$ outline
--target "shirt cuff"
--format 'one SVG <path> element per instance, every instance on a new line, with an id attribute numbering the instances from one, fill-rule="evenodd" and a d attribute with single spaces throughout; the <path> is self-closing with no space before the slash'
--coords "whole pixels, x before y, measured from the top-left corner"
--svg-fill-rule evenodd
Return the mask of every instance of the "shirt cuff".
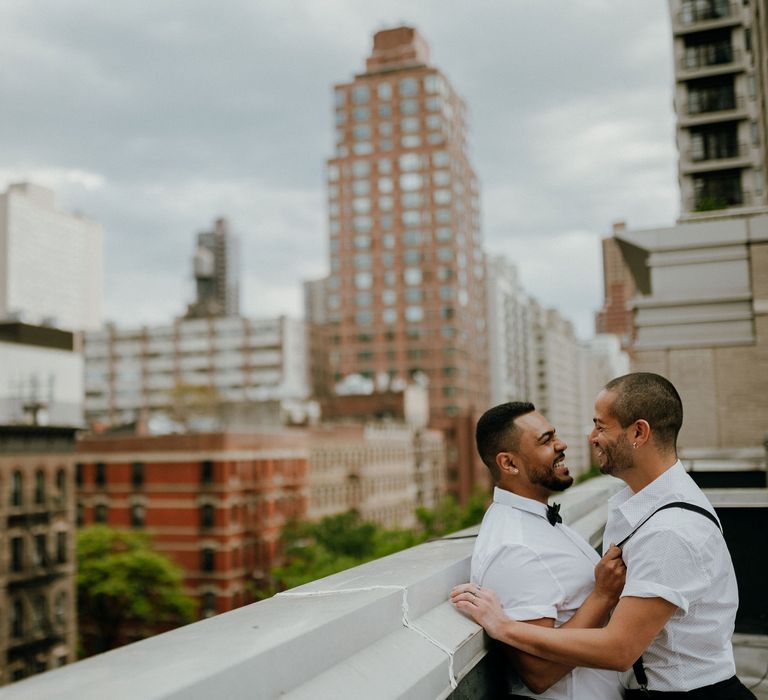
<path id="1" fill-rule="evenodd" d="M 505 614 L 513 620 L 520 621 L 533 620 L 543 618 L 557 619 L 557 609 L 553 606 L 521 606 L 515 607 L 504 608 Z"/>
<path id="2" fill-rule="evenodd" d="M 628 597 L 651 598 L 656 597 L 661 598 L 675 605 L 685 613 L 688 613 L 689 603 L 687 598 L 679 591 L 653 581 L 635 580 L 625 586 L 620 597 Z"/>

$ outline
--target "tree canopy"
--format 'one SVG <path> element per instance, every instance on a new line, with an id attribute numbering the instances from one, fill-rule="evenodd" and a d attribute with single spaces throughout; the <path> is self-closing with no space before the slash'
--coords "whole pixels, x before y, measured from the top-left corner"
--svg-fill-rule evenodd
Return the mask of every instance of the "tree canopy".
<path id="1" fill-rule="evenodd" d="M 139 631 L 151 625 L 150 634 L 157 632 L 159 627 L 171 627 L 191 621 L 196 607 L 194 600 L 183 592 L 181 571 L 169 558 L 153 550 L 151 538 L 146 533 L 115 529 L 100 524 L 79 530 L 77 538 L 77 573 L 78 611 L 84 651 L 87 655 L 104 651 L 132 639 L 143 636 Z"/>
<path id="2" fill-rule="evenodd" d="M 460 507 L 453 498 L 447 497 L 433 510 L 419 507 L 416 514 L 420 527 L 416 529 L 386 529 L 373 523 L 363 521 L 358 513 L 353 511 L 326 517 L 317 522 L 289 521 L 284 528 L 281 537 L 284 559 L 284 564 L 272 570 L 272 587 L 262 594 L 267 595 L 315 580 L 363 563 L 476 524 L 482 519 L 487 501 L 487 494 L 477 492 L 464 507 Z"/>

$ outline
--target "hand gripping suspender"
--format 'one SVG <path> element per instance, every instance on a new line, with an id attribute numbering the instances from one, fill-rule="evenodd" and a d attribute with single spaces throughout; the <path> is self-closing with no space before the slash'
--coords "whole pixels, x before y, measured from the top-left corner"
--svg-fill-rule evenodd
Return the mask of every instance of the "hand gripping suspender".
<path id="1" fill-rule="evenodd" d="M 711 520 L 722 533 L 722 528 L 717 520 L 709 511 L 702 507 L 685 502 L 673 502 L 662 506 L 653 512 L 644 520 L 625 538 L 617 545 L 621 549 L 630 538 L 652 517 L 661 510 L 672 508 L 679 508 L 695 512 Z M 633 665 L 633 672 L 636 680 L 640 688 L 644 693 L 648 694 L 648 679 L 643 664 L 642 654 Z"/>

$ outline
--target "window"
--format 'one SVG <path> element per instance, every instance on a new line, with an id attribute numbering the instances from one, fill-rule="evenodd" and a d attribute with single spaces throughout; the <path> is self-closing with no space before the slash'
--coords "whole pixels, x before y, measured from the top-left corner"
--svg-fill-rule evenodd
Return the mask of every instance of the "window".
<path id="1" fill-rule="evenodd" d="M 392 308 L 385 308 L 382 313 L 382 319 L 385 324 L 394 324 L 397 319 L 397 311 Z"/>
<path id="2" fill-rule="evenodd" d="M 452 195 L 450 190 L 446 189 L 441 189 L 433 191 L 433 199 L 436 205 L 445 205 L 451 202 Z"/>
<path id="3" fill-rule="evenodd" d="M 419 288 L 410 288 L 405 290 L 405 297 L 407 302 L 417 304 L 423 302 L 423 291 Z"/>
<path id="4" fill-rule="evenodd" d="M 214 506 L 210 504 L 205 504 L 200 507 L 200 527 L 206 529 L 214 527 Z"/>
<path id="5" fill-rule="evenodd" d="M 401 175 L 399 180 L 400 182 L 400 188 L 404 191 L 411 191 L 420 189 L 422 185 L 422 177 L 417 173 L 407 173 Z"/>
<path id="6" fill-rule="evenodd" d="M 354 195 L 359 196 L 363 196 L 369 194 L 370 190 L 370 184 L 368 180 L 354 180 L 352 184 L 352 190 Z"/>
<path id="7" fill-rule="evenodd" d="M 57 593 L 54 602 L 54 619 L 57 626 L 61 627 L 65 626 L 67 616 L 66 612 L 67 604 L 67 596 L 65 592 L 61 591 Z M 66 662 L 66 656 L 65 658 L 65 664 Z"/>
<path id="8" fill-rule="evenodd" d="M 43 504 L 45 501 L 45 473 L 40 469 L 36 471 L 35 478 L 35 485 L 34 500 L 35 504 Z"/>
<path id="9" fill-rule="evenodd" d="M 355 321 L 358 326 L 368 326 L 372 324 L 373 320 L 373 314 L 369 311 L 359 311 L 355 316 Z"/>
<path id="10" fill-rule="evenodd" d="M 404 148 L 415 148 L 421 146 L 421 140 L 420 136 L 416 135 L 406 135 L 401 138 L 401 146 Z"/>
<path id="11" fill-rule="evenodd" d="M 57 563 L 65 563 L 67 560 L 67 531 L 60 531 L 56 533 L 56 559 Z"/>
<path id="12" fill-rule="evenodd" d="M 359 141 L 366 141 L 370 140 L 371 136 L 371 131 L 370 126 L 364 124 L 362 125 L 358 125 L 353 128 L 353 136 L 354 140 Z"/>
<path id="13" fill-rule="evenodd" d="M 420 208 L 423 203 L 423 198 L 420 192 L 404 192 L 401 197 L 401 207 L 409 209 Z"/>
<path id="14" fill-rule="evenodd" d="M 417 100 L 413 99 L 405 99 L 400 101 L 400 110 L 401 114 L 407 115 L 412 114 L 416 114 L 419 109 L 419 104 Z"/>
<path id="15" fill-rule="evenodd" d="M 391 173 L 392 167 L 392 163 L 390 159 L 386 158 L 378 159 L 377 167 L 379 174 L 386 174 Z"/>
<path id="16" fill-rule="evenodd" d="M 402 212 L 401 218 L 402 222 L 405 226 L 417 226 L 421 224 L 421 212 L 417 210 L 408 210 Z"/>
<path id="17" fill-rule="evenodd" d="M 405 283 L 412 286 L 418 285 L 422 283 L 422 271 L 418 268 L 405 268 L 403 275 Z"/>
<path id="18" fill-rule="evenodd" d="M 355 236 L 353 240 L 353 244 L 356 249 L 369 249 L 371 246 L 371 239 L 369 235 L 360 234 Z"/>
<path id="19" fill-rule="evenodd" d="M 368 85 L 355 85 L 352 90 L 352 100 L 353 104 L 364 104 L 369 102 L 370 96 L 370 91 Z"/>
<path id="20" fill-rule="evenodd" d="M 402 132 L 418 132 L 420 127 L 420 121 L 418 117 L 407 117 L 401 119 L 400 124 L 400 128 Z"/>
<path id="21" fill-rule="evenodd" d="M 56 476 L 56 486 L 59 500 L 63 504 L 66 498 L 67 489 L 66 480 L 67 482 L 65 469 L 58 469 Z"/>
<path id="22" fill-rule="evenodd" d="M 10 505 L 14 507 L 22 506 L 23 500 L 23 476 L 21 472 L 17 470 L 12 474 L 11 484 Z"/>
<path id="23" fill-rule="evenodd" d="M 85 524 L 85 507 L 82 502 L 78 501 L 76 508 L 76 524 L 79 528 Z"/>
<path id="24" fill-rule="evenodd" d="M 358 121 L 367 121 L 370 117 L 370 111 L 368 107 L 357 107 L 352 110 L 352 116 L 353 120 Z"/>
<path id="25" fill-rule="evenodd" d="M 202 595 L 201 608 L 201 616 L 204 618 L 208 618 L 216 614 L 216 601 L 215 594 L 211 592 L 207 592 Z"/>
<path id="26" fill-rule="evenodd" d="M 213 461 L 209 460 L 204 460 L 201 464 L 201 475 L 200 479 L 202 484 L 212 484 L 214 479 L 214 466 Z"/>
<path id="27" fill-rule="evenodd" d="M 21 638 L 24 634 L 24 609 L 22 601 L 18 599 L 15 599 L 11 607 L 10 626 L 10 634 L 11 638 L 16 639 Z"/>
<path id="28" fill-rule="evenodd" d="M 356 295 L 356 305 L 359 307 L 367 307 L 371 306 L 372 302 L 372 296 L 371 292 L 358 292 Z"/>
<path id="29" fill-rule="evenodd" d="M 48 605 L 47 600 L 44 595 L 41 594 L 34 597 L 32 609 L 33 611 L 35 628 L 41 632 L 46 632 L 48 625 Z"/>
<path id="30" fill-rule="evenodd" d="M 338 166 L 334 165 L 328 165 L 328 181 L 333 182 L 338 181 L 339 177 L 339 170 Z"/>
<path id="31" fill-rule="evenodd" d="M 383 177 L 378 179 L 378 189 L 381 194 L 388 194 L 393 192 L 393 182 L 391 178 L 387 177 Z"/>
<path id="32" fill-rule="evenodd" d="M 144 484 L 144 464 L 141 462 L 132 462 L 132 484 L 134 488 L 141 488 Z"/>
<path id="33" fill-rule="evenodd" d="M 14 537 L 10 539 L 11 559 L 11 572 L 18 572 L 22 571 L 24 563 L 24 545 L 22 537 Z"/>
<path id="34" fill-rule="evenodd" d="M 39 567 L 48 565 L 47 544 L 47 538 L 45 534 L 39 533 L 34 536 L 34 564 Z"/>
<path id="35" fill-rule="evenodd" d="M 215 553 L 213 549 L 209 548 L 204 548 L 201 553 L 201 567 L 202 571 L 207 572 L 211 572 L 215 570 Z"/>
<path id="36" fill-rule="evenodd" d="M 387 195 L 383 195 L 379 197 L 378 206 L 381 211 L 392 211 L 394 204 L 394 200 L 392 196 Z"/>
<path id="37" fill-rule="evenodd" d="M 450 158 L 449 154 L 445 151 L 437 151 L 432 154 L 432 159 L 434 167 L 447 167 L 450 163 Z"/>
<path id="38" fill-rule="evenodd" d="M 404 78 L 399 81 L 399 92 L 401 96 L 413 96 L 418 94 L 419 84 L 417 79 L 412 77 Z"/>
<path id="39" fill-rule="evenodd" d="M 103 488 L 106 484 L 106 464 L 101 462 L 95 464 L 95 484 L 97 488 Z"/>
<path id="40" fill-rule="evenodd" d="M 141 504 L 133 504 L 131 507 L 131 527 L 136 528 L 143 528 L 145 524 L 146 510 L 145 506 Z"/>
<path id="41" fill-rule="evenodd" d="M 334 94 L 334 103 L 336 107 L 340 107 L 344 106 L 346 99 L 346 95 L 344 89 L 337 89 Z"/>
<path id="42" fill-rule="evenodd" d="M 98 504 L 94 507 L 94 522 L 103 524 L 107 523 L 108 517 L 108 506 L 102 503 Z"/>
<path id="43" fill-rule="evenodd" d="M 363 141 L 357 142 L 353 145 L 353 153 L 356 155 L 368 155 L 373 152 L 373 148 L 372 144 L 368 141 Z"/>
<path id="44" fill-rule="evenodd" d="M 358 178 L 367 176 L 370 172 L 370 163 L 366 160 L 355 160 L 352 165 L 352 173 L 354 177 Z"/>
<path id="45" fill-rule="evenodd" d="M 366 233 L 371 230 L 373 223 L 371 217 L 366 215 L 358 215 L 353 218 L 353 228 L 355 232 L 360 233 Z"/>
<path id="46" fill-rule="evenodd" d="M 386 82 L 382 82 L 377 85 L 378 97 L 381 100 L 390 100 L 392 96 L 392 88 L 390 83 Z"/>
<path id="47" fill-rule="evenodd" d="M 435 74 L 424 76 L 424 88 L 426 92 L 438 92 L 439 88 L 438 81 L 438 76 Z"/>
<path id="48" fill-rule="evenodd" d="M 357 214 L 366 214 L 370 212 L 371 207 L 370 198 L 366 197 L 358 197 L 352 200 L 352 207 L 353 211 Z"/>
<path id="49" fill-rule="evenodd" d="M 346 121 L 347 116 L 346 111 L 340 110 L 335 113 L 335 125 L 343 125 Z"/>
<path id="50" fill-rule="evenodd" d="M 358 289 L 371 289 L 373 281 L 372 274 L 368 272 L 362 272 L 355 274 L 355 287 Z"/>
<path id="51" fill-rule="evenodd" d="M 381 122 L 378 127 L 378 132 L 380 137 L 389 137 L 393 134 L 393 130 L 391 122 L 385 121 L 387 122 Z"/>
<path id="52" fill-rule="evenodd" d="M 79 488 L 84 484 L 84 465 L 78 462 L 75 466 L 75 473 L 76 484 Z"/>
<path id="53" fill-rule="evenodd" d="M 419 322 L 423 320 L 424 316 L 422 307 L 418 306 L 410 306 L 405 308 L 405 317 L 406 321 L 411 322 Z"/>
<path id="54" fill-rule="evenodd" d="M 389 306 L 396 304 L 396 292 L 393 290 L 383 290 L 381 294 L 382 304 Z"/>
<path id="55" fill-rule="evenodd" d="M 418 170 L 420 167 L 420 159 L 418 154 L 404 154 L 399 157 L 398 162 L 400 170 L 405 172 Z"/>
<path id="56" fill-rule="evenodd" d="M 392 107 L 388 104 L 380 104 L 378 109 L 380 117 L 386 119 L 391 117 L 392 113 Z"/>
<path id="57" fill-rule="evenodd" d="M 435 236 L 438 241 L 448 241 L 452 240 L 453 236 L 453 230 L 449 227 L 440 227 L 436 229 Z"/>

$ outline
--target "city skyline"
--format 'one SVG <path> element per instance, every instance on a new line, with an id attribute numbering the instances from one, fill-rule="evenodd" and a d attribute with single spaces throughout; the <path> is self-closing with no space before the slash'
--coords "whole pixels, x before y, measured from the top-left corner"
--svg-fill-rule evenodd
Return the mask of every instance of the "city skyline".
<path id="1" fill-rule="evenodd" d="M 104 226 L 106 247 L 105 316 L 123 326 L 162 322 L 181 314 L 194 295 L 188 260 L 190 240 L 215 217 L 226 216 L 242 242 L 242 309 L 254 317 L 301 313 L 301 281 L 327 273 L 327 208 L 323 165 L 332 152 L 333 84 L 352 79 L 351 67 L 360 72 L 374 30 L 404 22 L 419 29 L 431 46 L 434 65 L 449 74 L 469 107 L 469 149 L 481 184 L 481 218 L 486 250 L 517 262 L 525 288 L 547 306 L 557 306 L 583 336 L 591 334 L 593 312 L 601 305 L 600 239 L 619 218 L 636 227 L 671 224 L 678 212 L 672 101 L 671 46 L 667 3 L 585 1 L 578 3 L 472 5 L 444 14 L 437 3 L 372 5 L 323 4 L 324 13 L 311 4 L 249 6 L 233 1 L 214 11 L 205 5 L 185 5 L 185 14 L 144 4 L 102 11 L 76 4 L 41 12 L 15 2 L 5 6 L 0 55 L 6 68 L 0 79 L 9 107 L 0 118 L 0 185 L 26 179 L 56 188 L 61 207 L 78 210 Z"/>

